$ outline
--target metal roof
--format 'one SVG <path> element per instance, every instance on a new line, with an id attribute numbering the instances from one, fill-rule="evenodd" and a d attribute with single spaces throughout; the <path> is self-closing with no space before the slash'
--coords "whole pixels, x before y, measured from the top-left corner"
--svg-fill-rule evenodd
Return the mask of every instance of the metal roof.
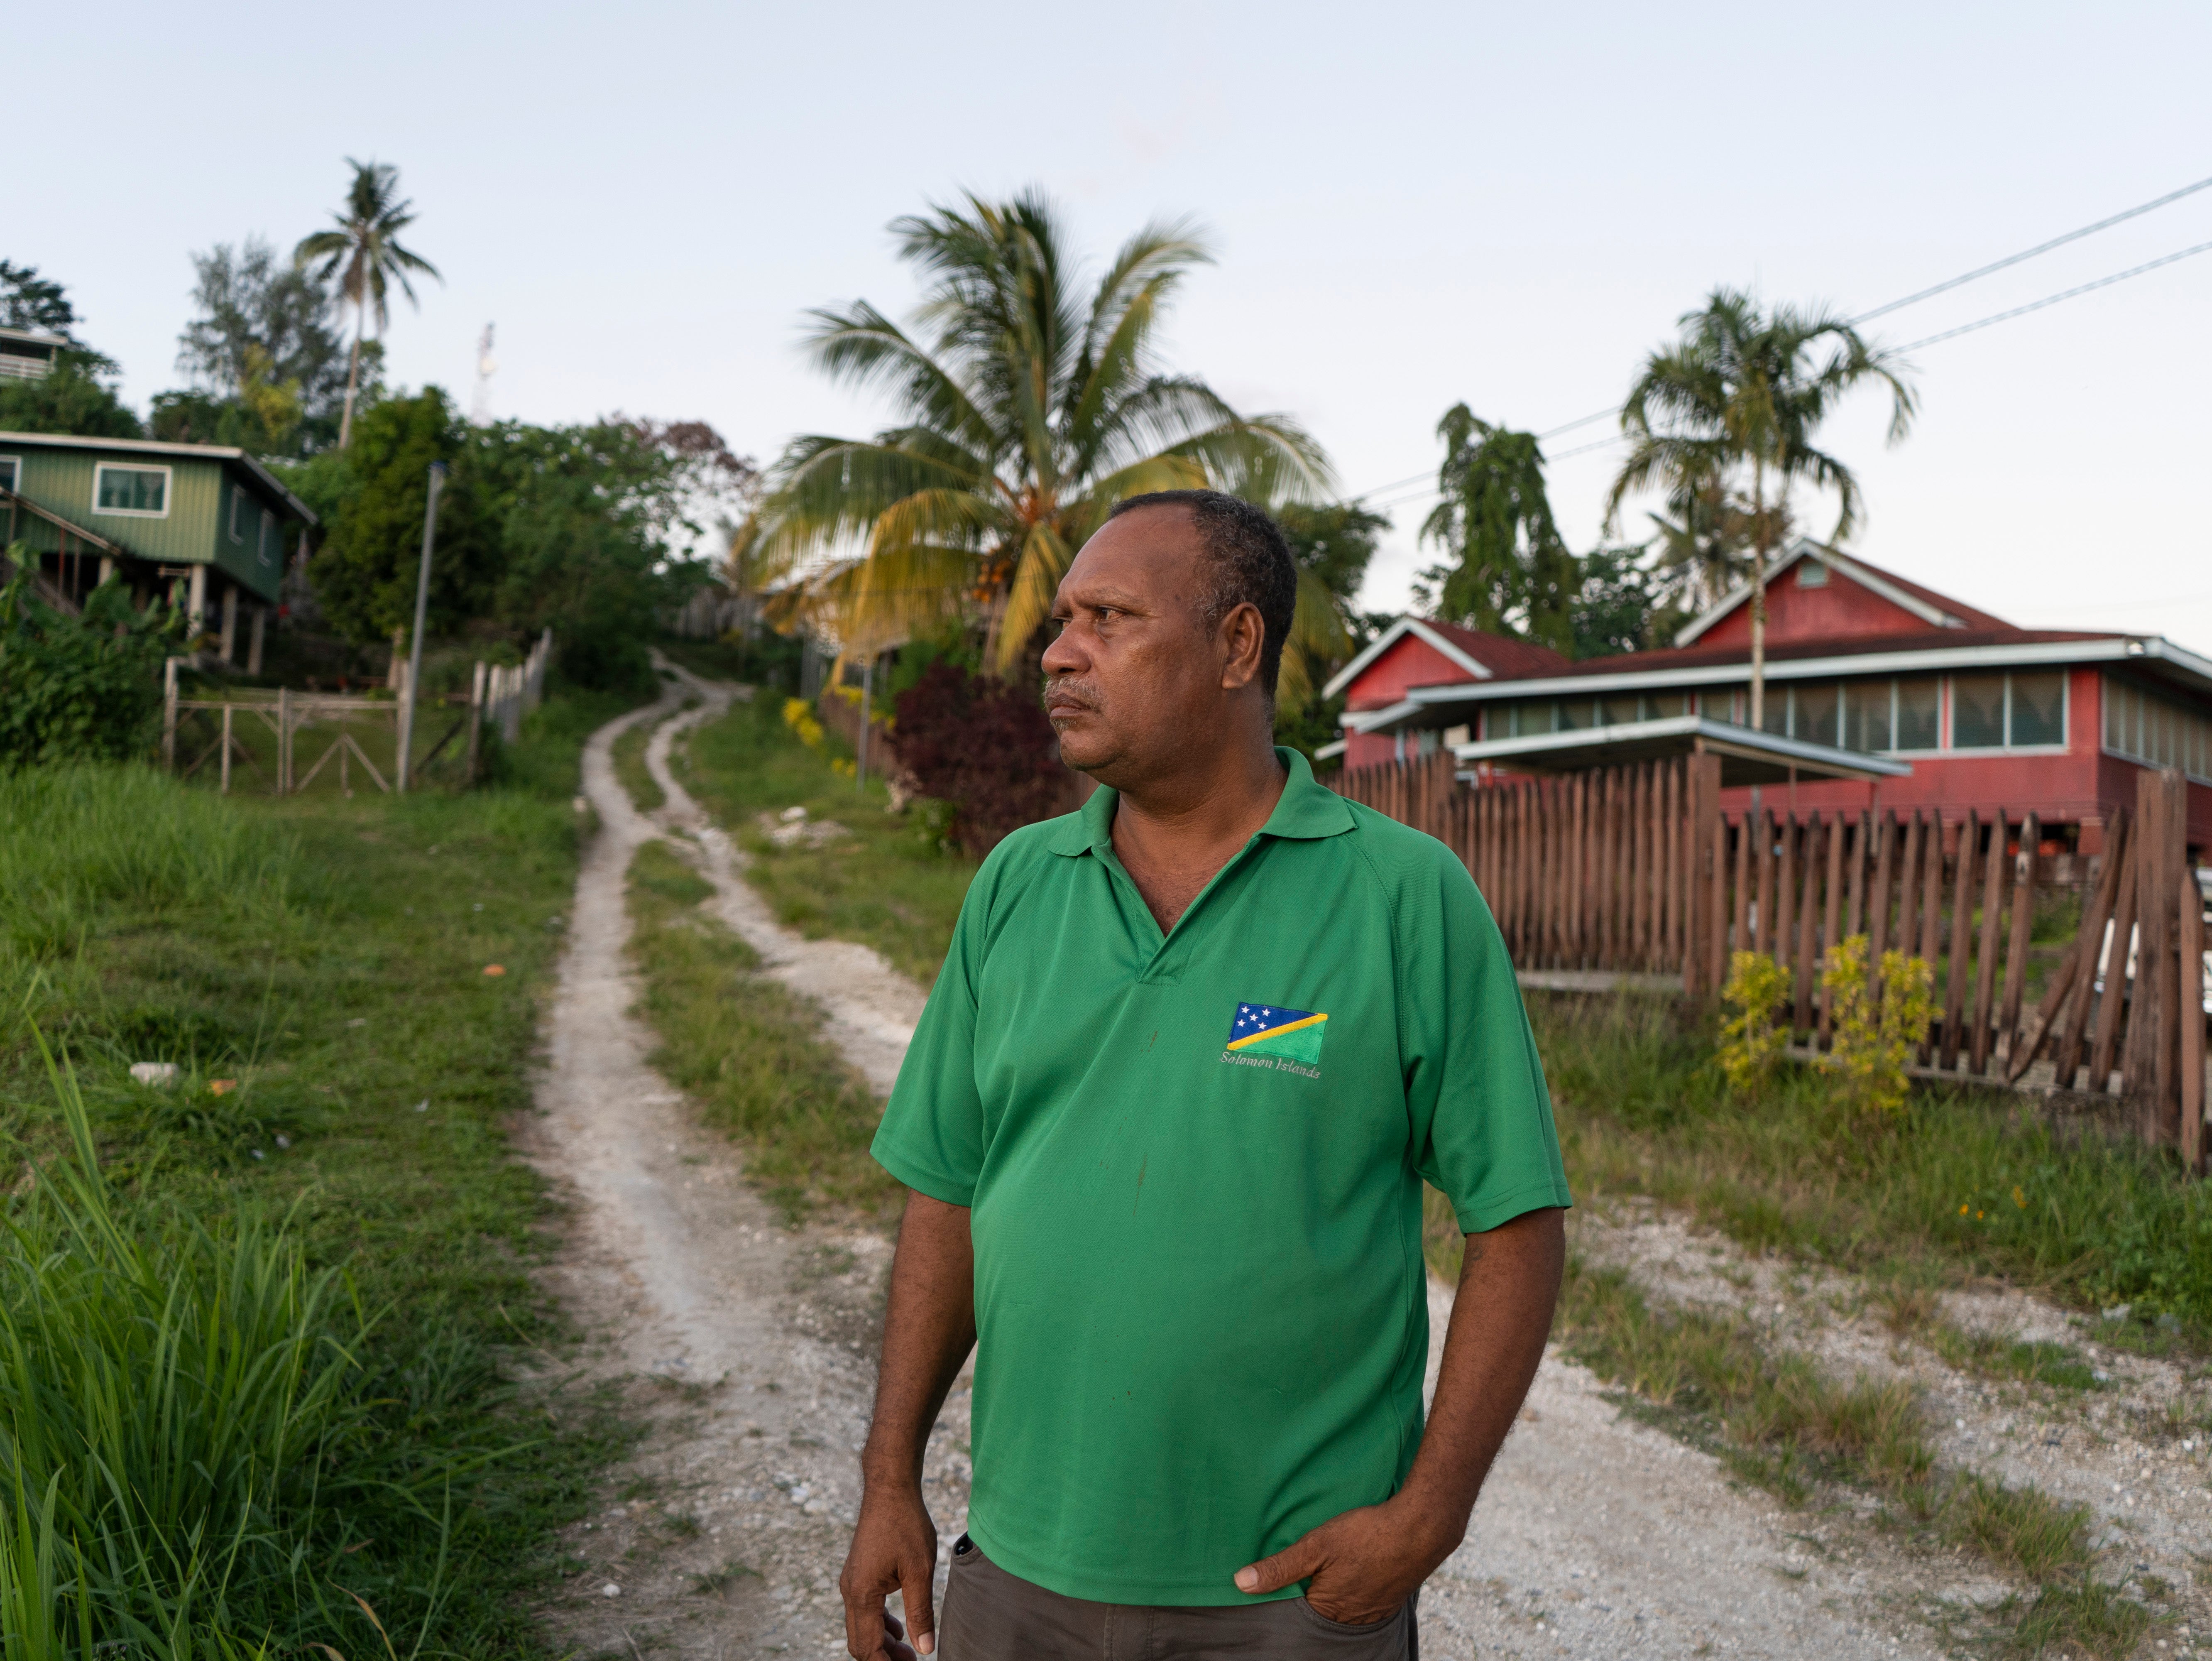
<path id="1" fill-rule="evenodd" d="M 2098 664 L 2123 665 L 2205 697 L 2212 697 L 2212 660 L 2159 636 L 2008 630 L 1996 632 L 1948 630 L 1883 638 L 1796 642 L 1771 647 L 1765 671 L 1768 684 L 1862 675 Z M 1387 733 L 1403 727 L 1449 727 L 1469 719 L 1468 704 L 1525 697 L 1712 688 L 1747 683 L 1751 677 L 1747 650 L 1732 648 L 1646 652 L 1577 662 L 1567 673 L 1412 688 L 1400 703 L 1378 709 L 1346 712 L 1340 722 L 1348 732 Z"/>
<path id="2" fill-rule="evenodd" d="M 1785 782 L 1791 779 L 1840 779 L 1862 781 L 1911 776 L 1911 764 L 1885 757 L 1790 738 L 1702 716 L 1689 715 L 1514 738 L 1484 740 L 1454 746 L 1453 753 L 1462 763 L 1491 763 L 1517 771 L 1559 772 L 1666 759 L 1701 752 L 1720 756 L 1723 788 Z"/>
<path id="3" fill-rule="evenodd" d="M 70 435 L 0 431 L 0 443 L 112 451 L 236 462 L 247 471 L 267 491 L 282 501 L 295 516 L 312 526 L 320 523 L 314 513 L 249 453 L 236 447 L 155 441 L 97 438 Z"/>

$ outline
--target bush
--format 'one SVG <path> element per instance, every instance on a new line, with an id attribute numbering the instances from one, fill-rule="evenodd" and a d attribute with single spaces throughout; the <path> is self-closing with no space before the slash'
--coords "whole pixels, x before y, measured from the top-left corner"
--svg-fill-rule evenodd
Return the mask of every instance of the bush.
<path id="1" fill-rule="evenodd" d="M 70 759 L 123 759 L 143 752 L 152 742 L 161 703 L 162 664 L 181 636 L 181 618 L 158 604 L 137 612 L 121 584 L 109 584 L 88 596 L 82 617 L 71 617 L 40 601 L 30 585 L 31 555 L 16 546 L 8 551 L 20 573 L 0 588 L 0 767 Z"/>
<path id="2" fill-rule="evenodd" d="M 1932 967 L 1925 959 L 1890 950 L 1883 952 L 1878 977 L 1869 977 L 1867 935 L 1855 935 L 1828 952 L 1821 983 L 1831 994 L 1834 1037 L 1832 1059 L 1849 1105 L 1860 1116 L 1889 1120 L 1902 1113 L 1910 1091 L 1907 1065 L 1926 1036 L 1934 1009 Z"/>
<path id="3" fill-rule="evenodd" d="M 1732 1088 L 1741 1094 L 1753 1094 L 1768 1082 L 1788 1041 L 1789 1029 L 1778 1025 L 1774 1015 L 1788 995 L 1788 975 L 1778 962 L 1763 953 L 1737 951 L 1731 958 L 1731 974 L 1723 990 L 1723 1000 L 1736 1012 L 1723 1026 L 1719 1057 L 1721 1067 Z"/>
<path id="4" fill-rule="evenodd" d="M 955 838 L 971 855 L 981 856 L 1013 830 L 1062 812 L 1068 777 L 1057 759 L 1057 737 L 1037 700 L 994 678 L 973 675 L 955 663 L 933 662 L 915 684 L 898 696 L 892 744 L 901 766 L 915 778 L 921 794 L 951 803 L 956 812 Z"/>

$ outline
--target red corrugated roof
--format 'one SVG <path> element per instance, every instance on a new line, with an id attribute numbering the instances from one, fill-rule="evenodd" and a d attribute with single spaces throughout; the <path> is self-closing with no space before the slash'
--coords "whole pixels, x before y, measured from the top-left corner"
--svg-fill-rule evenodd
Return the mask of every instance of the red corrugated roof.
<path id="1" fill-rule="evenodd" d="M 2029 630 L 2001 624 L 1992 628 L 1926 630 L 1887 636 L 1854 636 L 1790 641 L 1769 640 L 1765 654 L 1768 662 L 1990 646 L 2100 641 L 2128 637 L 2119 631 Z M 1658 649 L 1560 663 L 1560 666 L 1511 678 L 1534 679 L 1582 675 L 1619 674 L 1738 666 L 1749 661 L 1748 647 L 1693 647 Z"/>
<path id="2" fill-rule="evenodd" d="M 1444 636 L 1501 679 L 1519 679 L 1572 667 L 1571 661 L 1555 651 L 1540 644 L 1433 620 L 1424 620 L 1424 626 Z"/>

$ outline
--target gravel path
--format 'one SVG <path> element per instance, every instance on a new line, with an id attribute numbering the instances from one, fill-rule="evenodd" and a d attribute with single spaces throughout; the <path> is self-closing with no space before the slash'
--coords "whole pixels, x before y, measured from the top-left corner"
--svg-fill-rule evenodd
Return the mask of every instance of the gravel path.
<path id="1" fill-rule="evenodd" d="M 829 1036 L 879 1092 L 888 1089 L 924 995 L 865 946 L 804 940 L 780 926 L 742 879 L 744 855 L 699 809 L 669 765 L 672 745 L 743 693 L 678 673 L 661 702 L 602 727 L 584 754 L 584 791 L 601 824 L 580 871 L 569 944 L 546 1020 L 547 1061 L 526 1145 L 532 1158 L 574 1201 L 574 1223 L 556 1282 L 592 1337 L 588 1366 L 626 1390 L 651 1427 L 598 1514 L 568 1542 L 584 1562 L 546 1615 L 579 1654 L 732 1657 L 843 1653 L 836 1580 L 855 1506 L 887 1243 L 872 1232 L 782 1226 L 743 1181 L 740 1157 L 726 1138 L 699 1129 L 682 1098 L 649 1068 L 652 1037 L 629 1013 L 638 990 L 625 958 L 624 873 L 641 843 L 664 835 L 715 885 L 710 909 L 762 956 L 763 970 L 816 1001 Z M 1903 1552 L 1847 1508 L 1794 1512 L 1729 1482 L 1717 1461 L 1625 1415 L 1590 1373 L 1552 1354 L 1483 1496 L 1467 1543 L 1434 1576 L 1421 1603 L 1423 1649 L 1434 1656 L 1931 1658 L 1942 1651 L 1927 1617 L 1939 1598 L 1985 1601 L 2006 1589 L 1960 1560 Z M 968 1396 L 957 1388 L 933 1436 L 927 1480 L 945 1551 L 961 1528 L 967 1499 Z M 635 812 L 612 773 L 613 739 L 640 721 L 657 724 L 646 761 L 667 801 L 651 818 Z M 1439 1347 L 1452 1294 L 1431 1286 L 1431 1316 Z"/>

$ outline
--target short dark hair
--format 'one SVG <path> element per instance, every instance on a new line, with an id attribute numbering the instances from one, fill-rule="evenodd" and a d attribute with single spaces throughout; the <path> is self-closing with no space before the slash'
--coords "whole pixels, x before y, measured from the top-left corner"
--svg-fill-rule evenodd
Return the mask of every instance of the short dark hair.
<path id="1" fill-rule="evenodd" d="M 1190 512 L 1211 569 L 1200 610 L 1202 625 L 1211 631 L 1238 605 L 1250 603 L 1260 613 L 1264 629 L 1260 673 L 1261 689 L 1272 703 L 1275 697 L 1282 654 L 1296 606 L 1298 572 L 1285 537 L 1273 519 L 1261 508 L 1241 498 L 1211 490 L 1186 488 L 1128 496 L 1113 505 L 1109 520 L 1139 509 L 1179 507 Z"/>

